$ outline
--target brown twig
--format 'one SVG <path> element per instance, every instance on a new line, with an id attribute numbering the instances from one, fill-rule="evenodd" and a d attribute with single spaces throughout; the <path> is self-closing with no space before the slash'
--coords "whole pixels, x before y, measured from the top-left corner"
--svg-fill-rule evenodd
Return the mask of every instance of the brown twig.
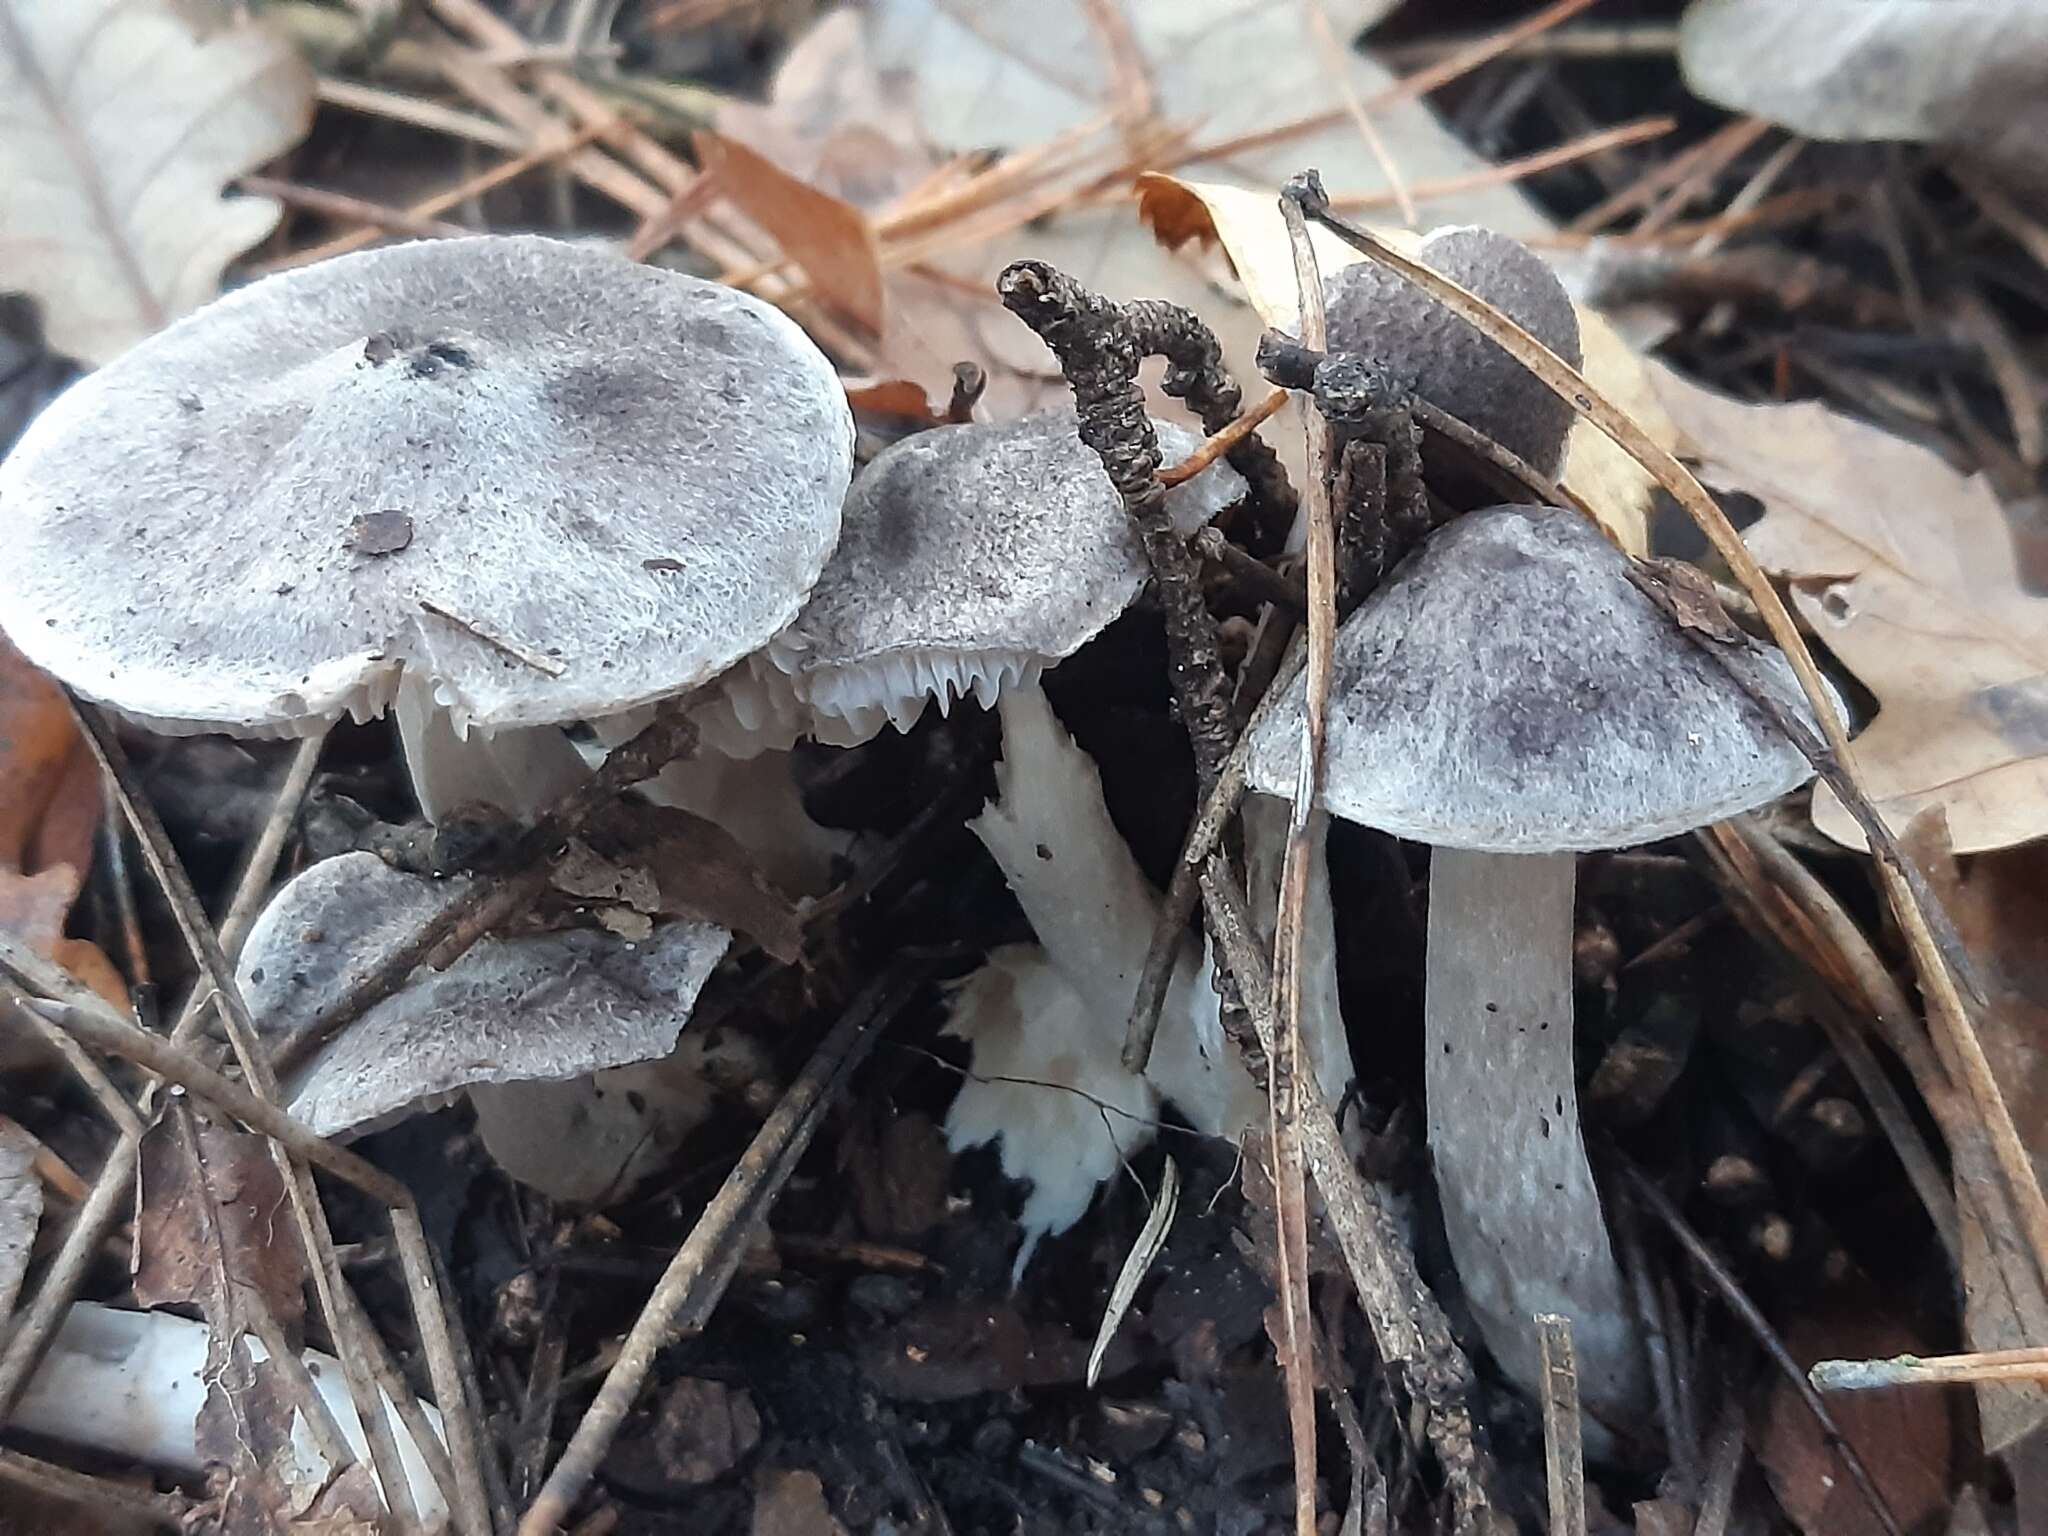
<path id="1" fill-rule="evenodd" d="M 1160 469 L 1156 477 L 1160 484 L 1169 488 L 1186 482 L 1226 455 L 1284 405 L 1290 397 L 1289 390 L 1275 388 L 1260 404 L 1248 409 L 1208 437 L 1180 462 Z"/>
<path id="2" fill-rule="evenodd" d="M 0 1480 L 28 1491 L 96 1511 L 111 1524 L 115 1519 L 144 1520 L 162 1529 L 187 1531 L 200 1506 L 179 1492 L 157 1492 L 125 1482 L 78 1472 L 12 1449 L 0 1448 Z"/>
<path id="3" fill-rule="evenodd" d="M 550 1536 L 563 1524 L 622 1425 L 662 1346 L 679 1335 L 703 1329 L 735 1272 L 749 1240 L 801 1158 L 830 1101 L 929 972 L 927 960 L 901 960 L 887 970 L 856 997 L 807 1062 L 673 1258 L 635 1322 L 595 1398 L 542 1489 L 519 1522 L 518 1536 Z"/>
<path id="4" fill-rule="evenodd" d="M 1539 1314 L 1536 1318 L 1543 1373 L 1541 1400 L 1549 1506 L 1548 1536 L 1586 1536 L 1586 1497 L 1578 1379 L 1570 1319 L 1556 1314 Z"/>
<path id="5" fill-rule="evenodd" d="M 1453 1511 L 1453 1529 L 1461 1536 L 1481 1536 L 1497 1529 L 1488 1484 L 1491 1466 L 1475 1429 L 1469 1401 L 1476 1385 L 1470 1364 L 1454 1340 L 1442 1310 L 1416 1270 L 1413 1256 L 1378 1191 L 1363 1179 L 1344 1146 L 1333 1113 L 1312 1074 L 1300 1074 L 1295 1087 L 1305 1162 L 1323 1195 L 1326 1212 L 1381 1357 L 1423 1412 L 1424 1429 L 1447 1483 Z M 1251 1026 L 1269 1053 L 1274 1043 L 1270 977 L 1243 894 L 1210 863 L 1202 869 L 1201 890 L 1210 931 L 1242 990 Z M 1256 1083 L 1264 1076 L 1258 1064 L 1248 1060 Z"/>
<path id="6" fill-rule="evenodd" d="M 1316 1521 L 1315 1372 L 1310 1342 L 1307 1212 L 1297 1090 L 1299 1079 L 1313 1073 L 1301 1053 L 1302 922 L 1311 863 L 1320 850 L 1315 806 L 1320 799 L 1331 664 L 1337 621 L 1338 583 L 1335 517 L 1332 510 L 1332 441 L 1329 425 L 1318 412 L 1303 416 L 1307 432 L 1307 688 L 1300 762 L 1286 839 L 1276 913 L 1272 976 L 1273 1041 L 1265 1042 L 1271 1064 L 1268 1096 L 1284 1348 L 1281 1363 L 1288 1393 L 1294 1454 L 1297 1536 L 1313 1536 Z M 1301 193 L 1292 180 L 1278 202 L 1291 239 L 1304 343 L 1319 350 L 1325 345 L 1322 280 L 1300 205 Z"/>
<path id="7" fill-rule="evenodd" d="M 1148 1064 L 1175 958 L 1202 892 L 1201 878 L 1208 873 L 1225 830 L 1245 791 L 1245 768 L 1254 734 L 1306 660 L 1305 644 L 1291 646 L 1271 682 L 1263 692 L 1222 765 L 1187 836 L 1166 893 L 1141 972 L 1127 1024 L 1122 1060 L 1126 1070 L 1141 1074 Z"/>

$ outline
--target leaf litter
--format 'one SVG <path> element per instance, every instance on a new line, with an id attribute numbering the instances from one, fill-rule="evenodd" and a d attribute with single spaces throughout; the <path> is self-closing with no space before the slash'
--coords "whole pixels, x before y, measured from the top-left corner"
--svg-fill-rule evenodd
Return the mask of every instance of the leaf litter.
<path id="1" fill-rule="evenodd" d="M 1749 549 L 1782 586 L 1839 679 L 1861 686 L 1856 767 L 1893 828 L 1936 810 L 1952 850 L 1909 839 L 1983 994 L 1971 1000 L 1996 1085 L 2027 1137 L 2036 1120 L 2039 993 L 2025 959 L 2040 880 L 2041 598 L 2027 578 L 2027 511 L 2039 458 L 2033 317 L 2024 309 L 2047 248 L 2025 201 L 2024 146 L 2016 156 L 1957 103 L 1968 69 L 1910 73 L 1886 116 L 1856 98 L 1852 68 L 1807 101 L 1773 93 L 1771 66 L 1791 59 L 1741 4 L 1699 0 L 1679 34 L 1680 61 L 1704 92 L 1818 136 L 1929 139 L 1975 210 L 1960 237 L 1895 173 L 1865 192 L 1854 150 L 1779 141 L 1761 117 L 1665 156 L 1655 135 L 1593 132 L 1529 197 L 1491 161 L 1544 160 L 1502 125 L 1550 124 L 1552 138 L 1584 133 L 1575 92 L 1607 66 L 1564 3 L 1479 48 L 1396 14 L 1377 53 L 1330 50 L 1393 8 L 1368 3 L 979 7 L 892 0 L 803 30 L 652 1 L 506 21 L 475 0 L 400 9 L 129 7 L 108 21 L 191 51 L 192 71 L 133 95 L 82 68 L 24 124 L 0 123 L 0 166 L 51 164 L 52 125 L 81 124 L 85 171 L 53 182 L 63 269 L 0 240 L 0 284 L 39 299 L 49 340 L 90 363 L 205 300 L 223 270 L 458 220 L 602 232 L 637 257 L 687 263 L 787 307 L 833 354 L 853 388 L 865 443 L 940 424 L 1006 418 L 1060 398 L 1054 362 L 996 301 L 993 279 L 1020 256 L 1041 258 L 1113 298 L 1164 297 L 1212 324 L 1241 380 L 1266 325 L 1295 325 L 1273 197 L 1294 170 L 1317 164 L 1340 201 L 1487 225 L 1566 256 L 1598 230 L 1639 261 L 1631 304 L 1658 315 L 1665 355 L 1715 385 L 1640 356 L 1582 299 L 1587 376 L 1721 494 L 1754 500 Z M 1181 1143 L 1140 1157 L 1018 1291 L 996 1306 L 1014 1247 L 1013 1193 L 985 1153 L 947 1158 L 936 1128 L 961 1072 L 924 996 L 857 1078 L 835 1153 L 774 1173 L 767 1239 L 695 1283 L 729 1296 L 657 1364 L 583 1512 L 617 1519 L 617 1494 L 695 1509 L 714 1529 L 972 1528 L 992 1507 L 1044 1529 L 1225 1528 L 1287 1504 L 1285 1443 L 1238 1455 L 1281 1407 L 1260 1315 L 1273 1266 L 1271 1210 L 1234 1194 L 1232 1148 Z M 679 1052 L 602 1081 L 640 1129 L 607 1142 L 598 1099 L 414 1120 L 416 1139 L 363 1145 L 423 1189 L 476 1190 L 492 1151 L 526 1184 L 444 1214 L 472 1316 L 493 1315 L 494 1380 L 538 1436 L 517 1454 L 538 1470 L 577 1426 L 617 1330 L 801 1055 L 797 1048 L 891 955 L 928 952 L 955 976 L 1025 934 L 958 823 L 986 792 L 970 710 L 843 753 L 801 747 L 792 758 L 806 809 L 830 820 L 841 889 L 793 901 L 761 877 L 746 844 L 678 808 L 622 805 L 586 826 L 505 937 L 579 927 L 594 943 L 645 945 L 665 924 L 704 920 L 742 936 L 707 988 Z M 1658 1170 L 1804 1360 L 1816 1354 L 2044 1345 L 1986 1301 L 2017 1242 L 2011 1216 L 1964 1201 L 1962 1309 L 1940 1294 L 1940 1249 L 1871 1140 L 1831 1109 L 1825 1156 L 1797 1114 L 1729 1118 L 1744 1093 L 1855 1100 L 1798 999 L 1799 977 L 1747 948 L 1676 848 L 1586 862 L 1583 1053 L 1640 1038 L 1678 1042 L 1609 1131 L 1629 1159 Z M 1597 1469 L 1611 1506 L 1638 1510 L 1638 1530 L 1730 1517 L 1818 1534 L 1933 1520 L 1985 1502 L 1969 1436 L 2031 1497 L 2039 1389 L 1980 1387 L 1981 1426 L 1926 1392 L 1836 1416 L 1879 1470 L 1883 1513 L 1841 1476 L 1804 1406 L 1778 1388 L 1762 1416 L 1732 1412 L 1756 1379 L 1666 1355 L 1660 1424 Z M 126 1009 L 110 895 L 86 888 L 100 799 L 59 696 L 9 681 L 0 716 L 0 926 Z M 297 1329 L 296 1282 L 251 1224 L 261 1207 L 259 1142 L 175 1110 L 197 1133 L 167 1157 L 169 1115 L 146 1140 L 136 1240 L 145 1260 L 124 1293 L 142 1306 L 186 1303 L 205 1314 L 216 1353 L 258 1302 Z M 1101 758 L 1105 797 L 1162 887 L 1192 805 L 1161 683 L 1156 615 L 1141 612 L 1083 651 L 1051 690 L 1076 739 Z M 225 1345 L 202 1420 L 203 1454 L 236 1470 L 218 1507 L 229 1529 L 379 1519 L 360 1467 L 317 1510 L 284 1475 L 292 1384 L 267 1354 Z M 388 746 L 344 731 L 302 819 L 280 801 L 287 846 L 372 847 L 493 878 L 488 835 L 409 834 Z M 1312 1264 L 1325 1421 L 1341 1425 L 1352 1516 L 1430 1529 L 1417 1488 L 1364 1465 L 1386 1443 L 1344 1268 Z M 1415 984 L 1412 881 L 1344 842 L 1337 902 L 1346 1000 L 1397 1041 Z M 1353 1150 L 1412 1206 L 1424 1280 L 1455 1298 L 1457 1277 L 1430 1256 L 1428 1173 L 1404 1160 L 1413 1064 L 1374 1060 L 1346 1126 Z M 1649 477 L 1581 421 L 1561 476 L 1626 549 L 1648 548 Z M 106 147 L 110 101 L 129 125 L 218 106 L 210 130 L 179 144 L 135 205 L 151 217 L 109 224 L 90 191 L 130 174 Z M 1838 333 L 1799 326 L 1803 301 L 1756 275 L 1791 272 L 1778 233 L 1811 236 L 1800 283 L 1881 293 L 1895 375 Z M 1689 1297 L 1671 1237 L 1638 1238 L 1638 1288 L 1664 1338 L 1727 1345 L 1734 1326 Z M 1896 945 L 1857 897 L 1862 840 L 1825 785 L 1809 855 L 1895 964 Z M 226 891 L 207 817 L 169 786 L 206 781 L 196 747 L 147 748 L 204 892 Z M 679 87 L 662 62 L 718 57 L 719 39 L 788 44 L 759 102 L 725 78 Z M 1676 1148 L 1657 1110 L 1686 1108 L 1757 1178 L 1720 1206 L 1699 1148 Z M 532 1188 L 570 1144 L 639 1162 L 568 1195 L 566 1226 Z M 1521 1408 L 1495 1400 L 1486 1464 L 1504 1508 L 1526 1505 Z M 0 66 L 42 71 L 66 36 L 47 7 L 15 6 Z M 1071 1395 L 1122 1270 L 1128 1308 L 1103 1370 L 1121 1405 Z M 1399 86 L 1400 69 L 1494 53 L 1439 98 L 1460 132 Z M 1701 645 L 1738 645 L 1744 601 L 1694 577 Z M 1234 666 L 1261 611 L 1219 571 L 1206 579 Z M 294 156 L 314 99 L 290 38 L 330 37 L 310 151 Z M 717 1105 L 691 1100 L 673 1132 L 646 1129 L 683 1083 L 722 1073 Z M 1168 1232 L 1144 1233 L 1163 1166 L 1188 1168 Z M 502 1305 L 546 1297 L 534 1338 Z M 1302 483 L 1298 433 L 1264 430 Z M 1738 1021 L 1768 1011 L 1780 1036 L 1765 1049 Z M 1647 1015 L 1687 1008 L 1704 1024 L 1649 1029 Z M 363 1294 L 377 1322 L 395 1316 L 374 1278 Z"/>

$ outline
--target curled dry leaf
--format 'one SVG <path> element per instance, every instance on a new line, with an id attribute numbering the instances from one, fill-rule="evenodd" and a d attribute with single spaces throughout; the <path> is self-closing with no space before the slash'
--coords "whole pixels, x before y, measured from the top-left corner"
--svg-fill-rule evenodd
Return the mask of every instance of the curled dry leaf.
<path id="1" fill-rule="evenodd" d="M 200 0 L 26 0 L 0 7 L 0 224 L 0 290 L 24 291 L 39 301 L 52 348 L 99 363 L 215 296 L 226 263 L 269 234 L 281 210 L 272 199 L 222 195 L 224 184 L 292 147 L 311 124 L 312 76 L 288 42 L 259 22 Z"/>
<path id="2" fill-rule="evenodd" d="M 1957 860 L 1938 809 L 1917 817 L 1900 831 L 1902 848 L 1938 897 L 1973 965 L 1985 1002 L 1973 1021 L 1992 1074 L 2039 1172 L 2048 1171 L 2048 949 L 2039 940 L 2048 929 L 2048 844 L 2038 843 Z M 1965 1336 L 1970 1348 L 1985 1351 L 2022 1347 L 2048 1334 L 2048 1301 L 2037 1286 L 2003 1272 L 1969 1199 L 1957 1202 L 1961 1225 Z M 2040 1438 L 2048 1424 L 2048 1383 L 1982 1382 L 1975 1386 L 1981 1436 L 1987 1451 L 2006 1456 L 2029 1437 Z"/>
<path id="3" fill-rule="evenodd" d="M 1652 367 L 1656 392 L 1679 429 L 1680 449 L 1710 486 L 1756 496 L 1766 515 L 1743 536 L 1765 571 L 1788 582 L 1797 612 L 1878 699 L 1881 711 L 1855 744 L 1858 768 L 1875 804 L 1895 829 L 1929 806 L 1944 807 L 1958 853 L 2005 847 L 2048 834 L 2048 601 L 2022 589 L 2008 522 L 1987 482 L 1952 469 L 1933 452 L 1813 403 L 1746 406 Z M 1813 796 L 1814 822 L 1826 835 L 1854 848 L 1864 839 L 1833 794 L 1821 785 Z"/>
<path id="4" fill-rule="evenodd" d="M 1858 1451 L 1904 1530 L 1926 1529 L 1947 1506 L 1951 1432 L 1948 1399 L 1940 1392 L 1922 1391 L 1834 1394 L 1827 1403 L 1846 1440 Z M 1781 1379 L 1773 1389 L 1766 1422 L 1752 1443 L 1781 1506 L 1806 1536 L 1876 1536 L 1883 1530 L 1794 1388 Z M 1888 1313 L 1869 1283 L 1859 1281 L 1805 1308 L 1787 1330 L 1785 1344 L 1803 1368 L 1822 1358 L 1873 1358 L 1923 1350 L 1928 1345 Z"/>
<path id="5" fill-rule="evenodd" d="M 886 299 L 875 232 L 866 214 L 852 204 L 784 172 L 772 160 L 745 145 L 707 130 L 698 132 L 693 141 L 699 160 L 713 179 L 717 192 L 770 234 L 822 299 L 837 311 L 878 337 L 884 332 Z"/>
<path id="6" fill-rule="evenodd" d="M 1265 324 L 1292 334 L 1300 322 L 1291 251 L 1274 193 L 1148 172 L 1138 181 L 1139 215 L 1166 248 L 1178 250 L 1192 242 L 1222 248 L 1250 304 Z M 1613 537 L 1633 554 L 1645 550 L 1652 479 L 1604 434 L 1583 420 L 1573 423 L 1561 479 L 1587 502 Z M 1597 389 L 1629 413 L 1653 438 L 1670 446 L 1673 430 L 1635 354 L 1597 311 L 1575 304 L 1580 324 L 1584 374 Z M 1321 270 L 1327 274 L 1367 259 L 1317 225 L 1309 231 Z M 1408 232 L 1374 228 L 1374 232 L 1405 253 L 1420 250 L 1420 238 Z"/>
<path id="7" fill-rule="evenodd" d="M 1680 26 L 1679 61 L 1690 89 L 1707 99 L 1778 122 L 1808 137 L 1829 140 L 1903 140 L 1951 147 L 2037 191 L 2048 188 L 2048 96 L 2040 88 L 2048 63 L 2048 13 L 2036 5 L 1960 4 L 1952 0 L 1837 0 L 1694 0 Z"/>
<path id="8" fill-rule="evenodd" d="M 63 930 L 89 864 L 101 807 L 98 771 L 76 729 L 62 692 L 0 637 L 0 929 L 54 961 L 116 1004 L 126 1007 L 126 986 L 118 972 L 94 943 L 65 936 Z M 1 1037 L 10 1047 L 27 1036 L 11 1030 Z"/>

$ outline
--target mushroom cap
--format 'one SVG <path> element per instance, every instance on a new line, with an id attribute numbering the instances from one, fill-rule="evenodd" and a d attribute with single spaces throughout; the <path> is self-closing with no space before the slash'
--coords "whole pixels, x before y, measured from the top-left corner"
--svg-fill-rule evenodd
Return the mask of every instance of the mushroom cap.
<path id="1" fill-rule="evenodd" d="M 1106 470 L 1077 435 L 1074 413 L 1065 410 L 994 424 L 957 424 L 923 431 L 888 448 L 861 473 L 846 501 L 840 543 L 795 622 L 765 648 L 767 660 L 792 679 L 797 696 L 826 722 L 845 719 L 871 735 L 886 714 L 906 727 L 932 695 L 942 704 L 973 690 L 987 706 L 1003 686 L 1028 679 L 1078 649 L 1128 608 L 1150 575 L 1145 553 Z M 1243 478 L 1221 461 L 1167 494 L 1175 524 L 1191 533 L 1245 494 Z M 1200 440 L 1178 425 L 1153 423 L 1167 463 L 1191 454 Z"/>
<path id="2" fill-rule="evenodd" d="M 1434 845 L 1516 854 L 1618 848 L 1654 841 L 1748 810 L 1807 781 L 1812 768 L 1741 688 L 1627 580 L 1628 559 L 1575 511 L 1515 506 L 1468 513 L 1436 533 L 1348 618 L 1336 636 L 1327 723 L 1324 803 L 1344 819 Z M 1305 678 L 1298 676 L 1253 740 L 1247 782 L 1264 793 L 1292 797 L 1305 707 Z M 1812 722 L 1787 663 L 1772 651 L 1767 673 L 1788 711 Z"/>
<path id="3" fill-rule="evenodd" d="M 1474 327 L 1401 276 L 1370 260 L 1340 268 L 1324 280 L 1329 351 L 1365 353 L 1392 373 L 1394 381 L 1491 438 L 1545 474 L 1557 472 L 1573 418 L 1572 408 Z M 1581 363 L 1580 329 L 1570 297 L 1548 265 L 1519 241 L 1485 228 L 1464 226 L 1435 230 L 1420 244 L 1419 259 L 1501 310 L 1574 367 Z"/>
<path id="4" fill-rule="evenodd" d="M 400 668 L 427 673 L 461 728 L 545 724 L 601 715 L 687 690 L 756 648 L 795 615 L 835 543 L 852 454 L 852 417 L 832 367 L 791 320 L 748 294 L 581 246 L 531 236 L 493 236 L 388 246 L 269 277 L 215 301 L 87 377 L 47 408 L 0 467 L 0 527 L 10 551 L 0 582 L 0 627 L 37 664 L 114 709 L 163 729 L 293 733 L 350 712 L 364 719 L 388 705 Z"/>
<path id="5" fill-rule="evenodd" d="M 699 992 L 731 942 L 727 930 L 704 922 L 662 922 L 637 945 L 598 930 L 571 930 L 519 937 L 485 937 L 442 971 L 426 969 L 323 1046 L 286 1086 L 290 1111 L 322 1136 L 360 1130 L 480 1084 L 564 1079 L 665 1056 L 674 1048 Z M 354 978 L 409 941 L 429 919 L 460 895 L 467 879 L 437 880 L 396 871 L 374 855 L 357 851 L 317 863 L 283 887 L 251 928 L 236 974 L 263 1036 L 283 1040 L 309 1024 L 351 988 Z"/>

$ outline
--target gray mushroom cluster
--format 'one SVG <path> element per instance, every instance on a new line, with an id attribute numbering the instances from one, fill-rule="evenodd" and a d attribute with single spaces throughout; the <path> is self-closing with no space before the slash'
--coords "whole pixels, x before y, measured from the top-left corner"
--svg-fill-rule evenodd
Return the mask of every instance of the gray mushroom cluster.
<path id="1" fill-rule="evenodd" d="M 997 795 L 972 822 L 1038 939 L 999 950 L 952 991 L 950 1027 L 974 1056 L 945 1128 L 955 1148 L 994 1143 L 1006 1173 L 1030 1184 L 1018 1273 L 1043 1237 L 1069 1227 L 1169 1106 L 1200 1132 L 1236 1139 L 1264 1113 L 1250 1077 L 1223 1041 L 1210 958 L 1192 934 L 1176 955 L 1159 1042 L 1143 1074 L 1122 1065 L 1122 1031 L 1161 905 L 1110 819 L 1096 773 L 1038 684 L 1140 599 L 1150 573 L 1120 497 L 1066 412 L 921 430 L 854 475 L 852 414 L 830 361 L 780 312 L 738 291 L 580 247 L 523 235 L 397 245 L 263 280 L 209 305 L 86 379 L 49 408 L 0 467 L 0 630 L 81 694 L 159 731 L 297 735 L 390 712 L 423 814 L 437 820 L 474 801 L 532 819 L 668 700 L 692 693 L 706 751 L 642 791 L 716 817 L 792 884 L 815 886 L 832 843 L 803 817 L 777 754 L 803 739 L 850 747 L 972 698 L 1001 717 Z M 1627 558 L 1573 511 L 1506 505 L 1462 514 L 1428 537 L 1343 623 L 1336 645 L 1322 814 L 1431 846 L 1426 972 L 1428 1138 L 1453 1259 L 1486 1340 L 1515 1380 L 1537 1380 L 1536 1313 L 1573 1317 L 1587 1405 L 1612 1420 L 1642 1406 L 1644 1364 L 1577 1115 L 1570 952 L 1576 853 L 1653 841 L 1762 804 L 1809 774 L 1761 711 L 1630 584 Z M 323 1134 L 348 1135 L 465 1092 L 505 1166 L 562 1198 L 597 1199 L 647 1171 L 704 1109 L 692 1082 L 719 1047 L 683 1028 L 734 934 L 672 915 L 628 933 L 595 928 L 487 937 L 443 971 L 423 971 L 296 1070 L 290 1107 Z M 293 1036 L 460 893 L 359 852 L 313 866 L 278 893 L 241 954 L 239 978 L 265 1031 Z M 1572 415 L 1492 342 L 1378 267 L 1351 266 L 1329 280 L 1331 350 L 1369 353 L 1394 381 L 1553 474 Z M 1429 235 L 1421 255 L 1576 361 L 1574 309 L 1542 261 L 1503 236 L 1463 228 Z M 1251 742 L 1244 832 L 1254 914 L 1270 930 L 1304 721 L 1299 678 Z M 1306 899 L 1302 1021 L 1309 1062 L 1332 1101 L 1353 1075 L 1335 968 L 1336 917 L 1319 857 Z M 1245 496 L 1245 483 L 1220 461 L 1167 494 L 1174 523 L 1191 535 Z M 1154 424 L 1169 460 L 1196 446 L 1189 432 Z M 1804 712 L 1787 672 L 1775 680 L 1785 709 Z"/>

